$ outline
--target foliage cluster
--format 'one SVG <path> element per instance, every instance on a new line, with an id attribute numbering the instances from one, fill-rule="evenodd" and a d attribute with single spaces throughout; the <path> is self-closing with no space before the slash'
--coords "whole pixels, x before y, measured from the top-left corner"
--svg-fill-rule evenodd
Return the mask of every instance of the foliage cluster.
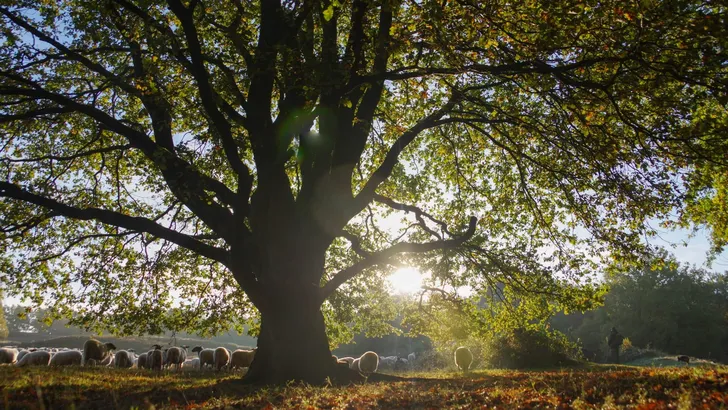
<path id="1" fill-rule="evenodd" d="M 261 388 L 240 385 L 234 376 L 221 376 L 211 372 L 155 375 L 148 371 L 135 372 L 126 370 L 69 368 L 62 369 L 0 367 L 0 387 L 6 401 L 13 409 L 68 408 L 154 408 L 159 410 L 239 408 L 334 409 L 429 408 L 575 408 L 579 409 L 636 407 L 641 408 L 719 408 L 728 402 L 728 373 L 726 369 L 676 367 L 660 369 L 597 368 L 580 370 L 527 372 L 509 371 L 480 371 L 466 377 L 455 373 L 426 374 L 421 376 L 437 378 L 412 382 L 376 383 L 343 387 L 318 387 L 292 384 L 284 386 Z"/>
<path id="2" fill-rule="evenodd" d="M 515 329 L 511 331 L 486 340 L 482 352 L 484 362 L 488 367 L 509 369 L 528 368 L 542 368 L 562 366 L 572 364 L 580 357 L 576 345 L 568 340 L 566 336 L 556 331 L 551 331 L 542 327 L 529 327 Z"/>

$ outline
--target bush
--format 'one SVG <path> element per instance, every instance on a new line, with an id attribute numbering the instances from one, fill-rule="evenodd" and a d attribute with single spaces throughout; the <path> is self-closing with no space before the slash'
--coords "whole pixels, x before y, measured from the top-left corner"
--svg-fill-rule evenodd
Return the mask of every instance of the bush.
<path id="1" fill-rule="evenodd" d="M 483 348 L 483 359 L 490 367 L 501 368 L 541 368 L 574 364 L 576 359 L 580 359 L 580 352 L 573 343 L 569 342 L 565 335 L 559 332 L 551 332 L 545 329 L 516 329 L 508 333 L 500 335 L 489 340 Z"/>
<path id="2" fill-rule="evenodd" d="M 667 355 L 664 352 L 649 348 L 640 348 L 635 346 L 630 343 L 624 343 L 629 341 L 629 339 L 625 339 L 620 347 L 620 363 L 626 363 L 635 361 L 641 359 L 657 357 L 661 357 Z"/>

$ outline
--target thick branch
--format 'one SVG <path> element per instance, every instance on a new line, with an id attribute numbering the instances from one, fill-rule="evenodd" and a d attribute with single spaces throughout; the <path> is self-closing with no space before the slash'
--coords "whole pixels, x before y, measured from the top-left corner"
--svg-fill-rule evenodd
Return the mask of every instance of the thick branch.
<path id="1" fill-rule="evenodd" d="M 420 253 L 443 249 L 451 249 L 460 246 L 468 240 L 474 235 L 477 222 L 477 218 L 473 216 L 470 219 L 467 231 L 461 236 L 454 239 L 433 241 L 424 243 L 419 243 L 401 242 L 381 251 L 373 253 L 368 257 L 339 272 L 328 282 L 321 289 L 322 297 L 322 301 L 329 297 L 338 287 L 364 270 L 370 267 L 388 262 L 391 257 L 401 253 Z"/>
<path id="2" fill-rule="evenodd" d="M 453 108 L 458 100 L 458 98 L 453 97 L 441 108 L 422 119 L 416 124 L 400 136 L 387 153 L 382 163 L 371 176 L 361 191 L 353 200 L 350 207 L 345 214 L 349 219 L 363 210 L 373 199 L 377 189 L 391 174 L 395 166 L 399 160 L 399 156 L 404 149 L 423 131 L 437 125 L 437 121 Z"/>
<path id="3" fill-rule="evenodd" d="M 243 184 L 252 183 L 252 177 L 248 168 L 242 161 L 238 152 L 238 146 L 233 136 L 231 125 L 217 107 L 215 95 L 210 84 L 210 76 L 204 65 L 204 58 L 201 45 L 193 17 L 193 5 L 188 9 L 178 0 L 170 0 L 169 4 L 171 9 L 180 20 L 185 34 L 192 62 L 192 74 L 196 81 L 203 106 L 219 136 L 228 162 L 235 173 L 242 178 Z M 247 203 L 248 197 L 243 200 Z"/>
<path id="4" fill-rule="evenodd" d="M 340 236 L 344 238 L 350 242 L 352 250 L 359 255 L 363 257 L 368 257 L 372 254 L 363 248 L 361 244 L 361 239 L 355 235 L 345 230 L 341 231 Z"/>
<path id="5" fill-rule="evenodd" d="M 12 183 L 0 181 L 0 197 L 11 198 L 40 206 L 60 215 L 79 220 L 95 220 L 105 224 L 140 232 L 145 232 L 174 243 L 215 261 L 224 262 L 228 259 L 228 252 L 223 249 L 212 246 L 186 235 L 160 225 L 146 218 L 129 216 L 118 212 L 95 208 L 79 208 L 62 203 L 53 199 L 32 193 Z"/>

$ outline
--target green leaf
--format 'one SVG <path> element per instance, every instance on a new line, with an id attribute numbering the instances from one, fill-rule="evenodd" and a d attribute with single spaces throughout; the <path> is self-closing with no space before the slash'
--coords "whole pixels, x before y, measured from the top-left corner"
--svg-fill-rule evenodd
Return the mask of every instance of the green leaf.
<path id="1" fill-rule="evenodd" d="M 332 19 L 334 12 L 334 6 L 335 5 L 331 4 L 323 11 L 323 16 L 326 21 L 330 21 Z"/>

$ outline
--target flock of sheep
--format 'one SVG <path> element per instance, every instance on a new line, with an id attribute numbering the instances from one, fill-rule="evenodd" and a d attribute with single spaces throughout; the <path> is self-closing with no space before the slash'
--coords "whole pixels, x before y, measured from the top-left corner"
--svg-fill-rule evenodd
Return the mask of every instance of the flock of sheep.
<path id="1" fill-rule="evenodd" d="M 333 360 L 340 365 L 346 365 L 351 369 L 357 370 L 365 375 L 374 373 L 378 370 L 380 366 L 396 370 L 400 369 L 414 363 L 416 357 L 416 353 L 410 353 L 406 359 L 398 356 L 391 356 L 379 357 L 375 352 L 369 351 L 358 358 L 350 357 L 339 358 L 333 355 Z M 467 372 L 472 364 L 473 360 L 473 353 L 466 347 L 460 347 L 456 349 L 454 357 L 457 368 L 462 371 Z"/>
<path id="2" fill-rule="evenodd" d="M 0 364 L 14 365 L 18 367 L 31 366 L 101 366 L 123 368 L 134 368 L 160 370 L 167 368 L 179 370 L 184 368 L 195 369 L 211 368 L 217 370 L 229 369 L 234 370 L 249 367 L 254 357 L 256 349 L 249 350 L 239 349 L 232 352 L 226 348 L 207 349 L 197 346 L 192 349 L 192 353 L 197 353 L 198 357 L 188 357 L 187 346 L 176 346 L 163 349 L 159 344 L 153 345 L 151 350 L 138 355 L 133 349 L 123 350 L 118 350 L 113 343 L 103 343 L 93 338 L 84 343 L 83 349 L 53 348 L 43 348 L 19 349 L 11 346 L 0 348 Z"/>
<path id="3" fill-rule="evenodd" d="M 197 357 L 188 357 L 187 346 L 177 346 L 165 348 L 157 344 L 153 345 L 151 350 L 137 355 L 133 349 L 117 350 L 113 343 L 103 343 L 93 338 L 84 343 L 83 349 L 54 348 L 20 349 L 13 347 L 0 347 L 0 364 L 14 365 L 18 367 L 31 366 L 102 366 L 122 368 L 133 368 L 157 370 L 168 369 L 195 369 L 236 370 L 250 367 L 257 349 L 248 350 L 240 349 L 231 351 L 224 347 L 213 349 L 196 346 L 190 352 L 197 353 Z M 407 358 L 396 356 L 387 356 L 381 357 L 373 351 L 367 351 L 360 358 L 331 356 L 337 365 L 349 367 L 366 375 L 377 372 L 380 367 L 396 370 L 404 368 L 416 361 L 416 353 L 410 353 Z M 473 355 L 467 347 L 459 347 L 455 352 L 455 364 L 461 371 L 468 371 L 473 361 Z"/>

